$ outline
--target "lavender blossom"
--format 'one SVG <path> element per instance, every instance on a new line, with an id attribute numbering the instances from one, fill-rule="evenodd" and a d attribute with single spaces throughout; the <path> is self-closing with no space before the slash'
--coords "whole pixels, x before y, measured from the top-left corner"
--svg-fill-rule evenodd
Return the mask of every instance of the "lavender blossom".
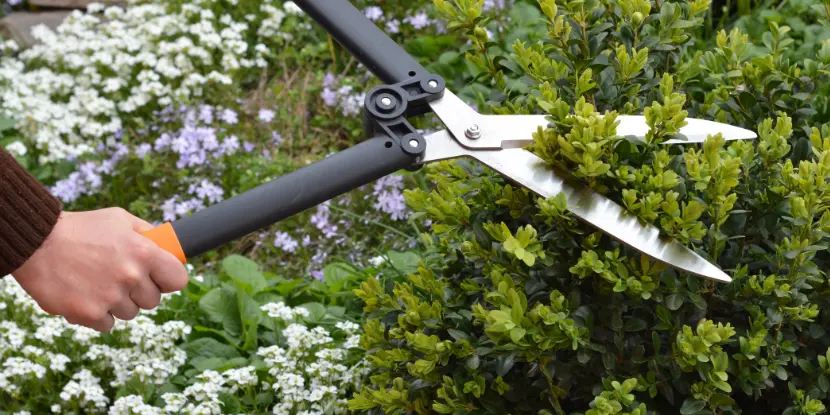
<path id="1" fill-rule="evenodd" d="M 72 203 L 81 197 L 86 191 L 86 187 L 84 182 L 83 175 L 79 172 L 73 172 L 65 179 L 58 181 L 50 190 L 53 195 L 61 200 L 65 203 Z"/>
<path id="2" fill-rule="evenodd" d="M 238 117 L 237 113 L 230 109 L 225 109 L 218 118 L 226 123 L 234 125 L 238 123 Z"/>
<path id="3" fill-rule="evenodd" d="M 295 252 L 298 245 L 297 241 L 292 238 L 287 233 L 279 231 L 281 232 L 277 232 L 274 241 L 274 246 L 283 250 L 284 251 L 292 253 Z"/>
<path id="4" fill-rule="evenodd" d="M 383 12 L 381 8 L 377 6 L 369 6 L 365 11 L 365 16 L 369 19 L 373 21 L 377 21 L 379 19 L 383 16 Z"/>
<path id="5" fill-rule="evenodd" d="M 326 238 L 330 238 L 337 235 L 338 226 L 330 223 L 329 216 L 330 212 L 329 208 L 330 200 L 318 205 L 315 214 L 311 217 L 310 221 L 323 233 Z"/>
<path id="6" fill-rule="evenodd" d="M 410 24 L 416 29 L 421 29 L 425 27 L 430 25 L 430 20 L 425 12 L 421 12 L 415 15 L 407 17 L 404 21 Z"/>
<path id="7" fill-rule="evenodd" d="M 199 120 L 207 124 L 211 124 L 214 120 L 213 110 L 212 106 L 206 105 L 201 105 L 199 113 Z"/>
<path id="8" fill-rule="evenodd" d="M 221 151 L 220 149 L 221 154 L 226 155 L 232 155 L 240 148 L 240 144 L 238 139 L 234 134 L 223 141 Z"/>
<path id="9" fill-rule="evenodd" d="M 387 32 L 394 34 L 395 34 L 399 33 L 400 21 L 395 19 L 396 20 L 391 20 L 386 24 L 386 28 Z"/>
<path id="10" fill-rule="evenodd" d="M 337 105 L 338 97 L 337 92 L 326 87 L 321 94 L 321 98 L 322 98 L 326 106 L 333 107 Z"/>
<path id="11" fill-rule="evenodd" d="M 258 114 L 259 120 L 260 120 L 267 123 L 271 122 L 274 118 L 275 116 L 275 112 L 271 110 L 267 109 L 261 109 Z"/>
<path id="12" fill-rule="evenodd" d="M 224 194 L 224 190 L 220 187 L 211 183 L 204 179 L 198 184 L 191 184 L 187 193 L 194 194 L 203 200 L 208 200 L 212 203 L 219 203 L 223 198 Z"/>
<path id="13" fill-rule="evenodd" d="M 282 143 L 284 139 L 283 138 L 278 132 L 273 132 L 272 135 L 272 139 L 271 141 L 273 145 L 278 146 Z"/>
<path id="14" fill-rule="evenodd" d="M 245 152 L 249 153 L 253 151 L 255 148 L 255 144 L 245 141 L 243 144 L 243 148 Z"/>
<path id="15" fill-rule="evenodd" d="M 336 82 L 336 78 L 334 74 L 330 72 L 328 72 L 325 76 L 323 82 L 323 87 L 326 88 L 330 88 L 335 85 L 333 84 Z"/>
<path id="16" fill-rule="evenodd" d="M 151 150 L 152 152 L 152 145 L 148 143 L 144 143 L 135 148 L 135 153 L 138 158 L 144 158 Z"/>

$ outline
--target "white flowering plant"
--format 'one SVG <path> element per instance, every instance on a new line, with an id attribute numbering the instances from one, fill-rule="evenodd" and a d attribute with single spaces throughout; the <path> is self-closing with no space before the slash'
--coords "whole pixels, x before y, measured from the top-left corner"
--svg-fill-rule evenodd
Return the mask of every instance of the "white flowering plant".
<path id="1" fill-rule="evenodd" d="M 193 100 L 224 104 L 240 96 L 247 81 L 267 74 L 283 61 L 281 50 L 293 42 L 312 44 L 319 31 L 308 30 L 311 26 L 296 6 L 287 7 L 279 1 L 263 0 L 234 6 L 227 1 L 196 0 L 174 7 L 164 1 L 130 1 L 128 8 L 91 3 L 85 12 L 74 10 L 55 31 L 42 24 L 34 27 L 31 33 L 40 43 L 21 51 L 13 41 L 3 42 L 4 56 L 0 61 L 0 99 L 4 103 L 0 115 L 14 119 L 27 140 L 26 144 L 39 163 L 50 163 L 92 152 L 99 143 L 111 144 L 114 138 L 125 131 L 144 128 L 155 112 L 170 106 L 186 105 Z M 306 38 L 300 38 L 295 34 L 307 34 Z"/>
<path id="2" fill-rule="evenodd" d="M 118 321 L 110 334 L 68 324 L 61 318 L 44 313 L 11 276 L 0 281 L 0 408 L 11 413 L 165 414 L 309 413 L 326 414 L 345 413 L 348 398 L 362 386 L 368 368 L 360 344 L 359 307 L 350 291 L 363 276 L 352 275 L 345 264 L 328 271 L 328 293 L 300 288 L 272 273 L 260 272 L 257 264 L 241 256 L 226 257 L 218 274 L 191 275 L 191 283 L 180 293 L 164 295 L 160 306 L 129 321 Z"/>

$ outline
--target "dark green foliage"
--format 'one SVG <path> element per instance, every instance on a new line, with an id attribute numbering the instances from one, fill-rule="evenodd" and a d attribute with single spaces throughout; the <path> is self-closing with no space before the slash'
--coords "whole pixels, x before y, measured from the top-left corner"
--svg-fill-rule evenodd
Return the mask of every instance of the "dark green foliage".
<path id="1" fill-rule="evenodd" d="M 375 368 L 370 384 L 349 402 L 352 409 L 369 413 L 576 414 L 820 414 L 830 397 L 830 313 L 827 238 L 830 227 L 830 118 L 826 109 L 830 44 L 823 44 L 796 62 L 775 46 L 789 43 L 783 26 L 768 25 L 769 55 L 749 56 L 747 36 L 738 30 L 720 30 L 709 49 L 691 53 L 695 34 L 704 24 L 709 0 L 652 3 L 646 0 L 539 2 L 533 18 L 547 34 L 507 46 L 487 39 L 479 0 L 435 1 L 456 31 L 468 34 L 472 41 L 466 57 L 479 70 L 475 80 L 488 93 L 490 110 L 495 113 L 549 113 L 552 127 L 537 134 L 531 150 L 552 165 L 595 188 L 716 263 L 734 279 L 729 285 L 702 280 L 651 261 L 569 216 L 563 198 L 539 199 L 473 162 L 445 162 L 426 169 L 436 189 L 408 191 L 407 200 L 418 218 L 431 220 L 431 233 L 423 235 L 422 266 L 407 278 L 368 279 L 357 292 L 368 314 L 362 344 Z M 702 144 L 664 145 L 685 123 L 686 116 L 714 119 L 757 130 L 758 140 L 727 143 L 717 134 Z M 616 135 L 616 115 L 644 112 L 652 129 L 644 143 Z"/>

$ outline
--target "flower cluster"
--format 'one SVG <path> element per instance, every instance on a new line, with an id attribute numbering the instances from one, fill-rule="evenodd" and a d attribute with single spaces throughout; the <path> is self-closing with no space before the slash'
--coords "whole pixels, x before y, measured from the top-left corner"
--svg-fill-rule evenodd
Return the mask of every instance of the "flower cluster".
<path id="1" fill-rule="evenodd" d="M 286 18 L 302 14 L 295 5 L 284 5 L 272 0 L 263 0 L 260 6 L 263 15 L 251 14 L 243 21 L 235 21 L 230 14 L 217 15 L 203 5 L 204 0 L 191 0 L 174 13 L 169 13 L 163 1 L 132 3 L 128 9 L 91 4 L 86 13 L 75 11 L 54 31 L 43 25 L 36 26 L 31 33 L 40 43 L 0 61 L 0 102 L 4 103 L 0 115 L 11 117 L 23 126 L 30 143 L 43 152 L 40 162 L 49 162 L 75 157 L 94 151 L 98 142 L 110 143 L 120 131 L 129 127 L 140 128 L 149 114 L 162 108 L 195 99 L 210 99 L 216 91 L 233 87 L 245 73 L 267 67 L 273 46 L 292 38 L 282 30 Z M 250 38 L 258 39 L 254 46 L 247 43 Z M 4 49 L 16 50 L 16 45 L 8 45 Z"/>
<path id="2" fill-rule="evenodd" d="M 364 13 L 367 18 L 375 22 L 389 34 L 395 34 L 400 33 L 402 24 L 406 24 L 419 31 L 431 26 L 435 28 L 438 33 L 443 33 L 447 31 L 443 20 L 430 18 L 426 11 L 422 10 L 411 10 L 408 16 L 401 18 L 394 16 L 389 16 L 385 14 L 383 9 L 377 5 L 373 5 L 364 9 Z"/>
<path id="3" fill-rule="evenodd" d="M 336 330 L 331 332 L 321 327 L 310 328 L 296 322 L 297 318 L 308 316 L 308 311 L 302 307 L 292 308 L 282 303 L 267 303 L 260 308 L 281 324 L 288 324 L 280 333 L 286 343 L 259 348 L 256 353 L 265 361 L 265 368 L 259 371 L 253 366 L 240 367 L 224 371 L 206 370 L 197 375 L 194 381 L 181 392 L 166 392 L 161 397 L 166 406 L 160 408 L 150 405 L 137 395 L 124 396 L 115 401 L 109 415 L 132 414 L 215 414 L 226 413 L 221 398 L 222 394 L 245 396 L 254 388 L 261 393 L 270 392 L 274 394 L 274 404 L 268 409 L 275 414 L 345 413 L 349 394 L 362 385 L 368 367 L 362 359 L 355 362 L 352 350 L 359 347 L 360 330 L 357 324 L 349 322 L 336 323 Z M 346 341 L 337 340 L 345 335 Z"/>
<path id="4" fill-rule="evenodd" d="M 129 321 L 117 321 L 111 333 L 116 343 L 105 342 L 100 333 L 88 328 L 69 324 L 65 319 L 45 313 L 17 282 L 13 277 L 0 278 L 0 367 L 0 395 L 24 403 L 50 390 L 56 391 L 50 400 L 50 409 L 57 414 L 68 408 L 82 409 L 86 413 L 105 413 L 112 401 L 112 390 L 134 379 L 161 385 L 177 373 L 186 360 L 186 353 L 178 346 L 190 331 L 190 327 L 182 322 L 173 320 L 157 325 L 148 316 L 164 309 L 175 294 L 164 294 L 158 308 L 144 313 Z"/>

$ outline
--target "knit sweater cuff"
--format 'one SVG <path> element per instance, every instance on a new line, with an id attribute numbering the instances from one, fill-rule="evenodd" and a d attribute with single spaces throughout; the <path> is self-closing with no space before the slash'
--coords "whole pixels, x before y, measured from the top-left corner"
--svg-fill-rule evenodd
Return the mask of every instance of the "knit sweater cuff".
<path id="1" fill-rule="evenodd" d="M 10 274 L 24 264 L 41 246 L 51 232 L 59 217 L 62 209 L 61 202 L 56 198 L 40 183 L 23 168 L 12 155 L 0 147 L 0 277 Z"/>

